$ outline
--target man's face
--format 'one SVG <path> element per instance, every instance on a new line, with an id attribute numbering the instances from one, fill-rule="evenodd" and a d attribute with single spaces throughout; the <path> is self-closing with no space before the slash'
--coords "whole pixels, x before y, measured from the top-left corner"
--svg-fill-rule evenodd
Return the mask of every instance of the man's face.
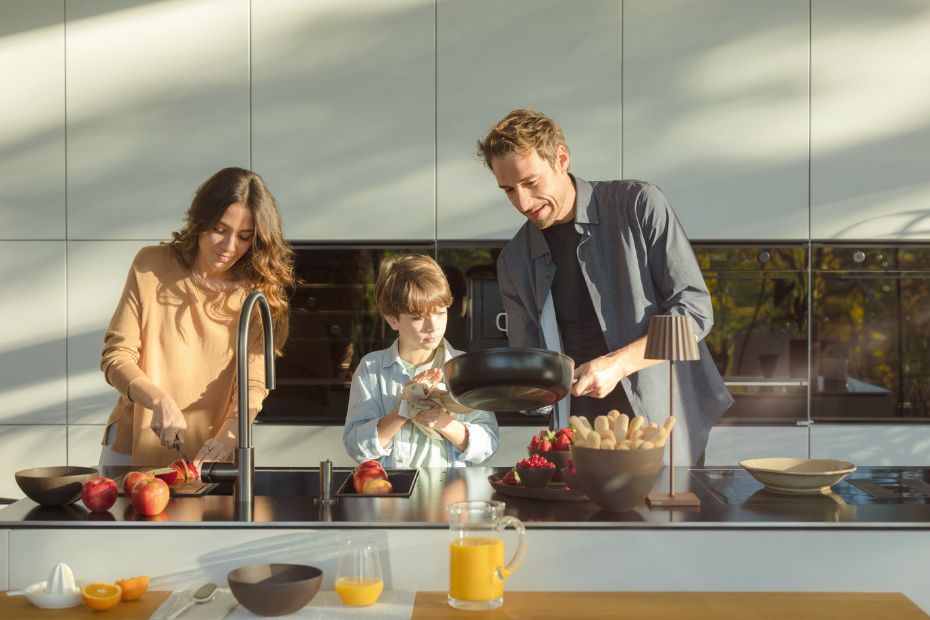
<path id="1" fill-rule="evenodd" d="M 516 209 L 525 216 L 537 228 L 544 229 L 554 224 L 568 222 L 574 217 L 574 186 L 568 173 L 569 157 L 567 150 L 560 145 L 557 153 L 555 169 L 534 150 L 527 154 L 519 155 L 512 153 L 502 156 L 494 157 L 491 162 L 491 167 L 499 185 Z"/>

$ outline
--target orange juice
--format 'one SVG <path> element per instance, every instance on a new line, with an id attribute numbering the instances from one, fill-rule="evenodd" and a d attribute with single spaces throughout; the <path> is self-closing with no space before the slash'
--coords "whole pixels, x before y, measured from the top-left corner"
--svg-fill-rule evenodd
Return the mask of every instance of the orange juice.
<path id="1" fill-rule="evenodd" d="M 345 605 L 352 606 L 366 606 L 371 605 L 377 601 L 383 589 L 383 583 L 382 579 L 366 578 L 343 577 L 336 580 L 335 585 L 335 589 L 338 594 Z"/>
<path id="2" fill-rule="evenodd" d="M 499 538 L 465 537 L 454 541 L 450 545 L 450 597 L 462 601 L 487 601 L 503 598 L 503 581 L 499 576 L 498 570 L 504 566 L 504 545 Z"/>

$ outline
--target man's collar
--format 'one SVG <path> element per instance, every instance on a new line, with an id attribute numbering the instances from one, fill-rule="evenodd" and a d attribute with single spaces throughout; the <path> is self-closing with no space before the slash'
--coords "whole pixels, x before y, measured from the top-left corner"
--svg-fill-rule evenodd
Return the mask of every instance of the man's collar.
<path id="1" fill-rule="evenodd" d="M 576 224 L 598 224 L 598 220 L 592 185 L 588 182 L 569 173 L 574 182 L 576 194 L 575 201 L 575 211 L 574 220 Z M 547 255 L 550 251 L 541 230 L 527 222 L 530 244 L 531 258 L 535 259 Z"/>

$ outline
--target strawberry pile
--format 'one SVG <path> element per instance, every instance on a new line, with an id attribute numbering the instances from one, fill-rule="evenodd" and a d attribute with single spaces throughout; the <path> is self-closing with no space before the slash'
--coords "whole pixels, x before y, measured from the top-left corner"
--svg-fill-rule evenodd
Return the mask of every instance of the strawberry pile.
<path id="1" fill-rule="evenodd" d="M 573 427 L 566 427 L 560 429 L 556 432 L 549 430 L 541 430 L 538 435 L 533 436 L 528 448 L 542 452 L 547 452 L 552 450 L 561 451 L 568 451 L 572 442 L 573 432 Z"/>
<path id="2" fill-rule="evenodd" d="M 554 469 L 556 465 L 538 454 L 534 454 L 528 458 L 520 460 L 517 464 L 517 468 L 534 469 Z"/>

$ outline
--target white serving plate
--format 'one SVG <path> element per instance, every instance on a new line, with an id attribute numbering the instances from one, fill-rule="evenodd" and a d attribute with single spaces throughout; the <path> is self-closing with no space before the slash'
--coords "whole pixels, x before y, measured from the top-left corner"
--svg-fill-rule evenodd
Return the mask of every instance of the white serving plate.
<path id="1" fill-rule="evenodd" d="M 741 460 L 740 465 L 769 490 L 782 493 L 799 493 L 803 494 L 830 493 L 831 487 L 856 470 L 856 466 L 849 462 L 829 459 L 771 458 Z"/>

